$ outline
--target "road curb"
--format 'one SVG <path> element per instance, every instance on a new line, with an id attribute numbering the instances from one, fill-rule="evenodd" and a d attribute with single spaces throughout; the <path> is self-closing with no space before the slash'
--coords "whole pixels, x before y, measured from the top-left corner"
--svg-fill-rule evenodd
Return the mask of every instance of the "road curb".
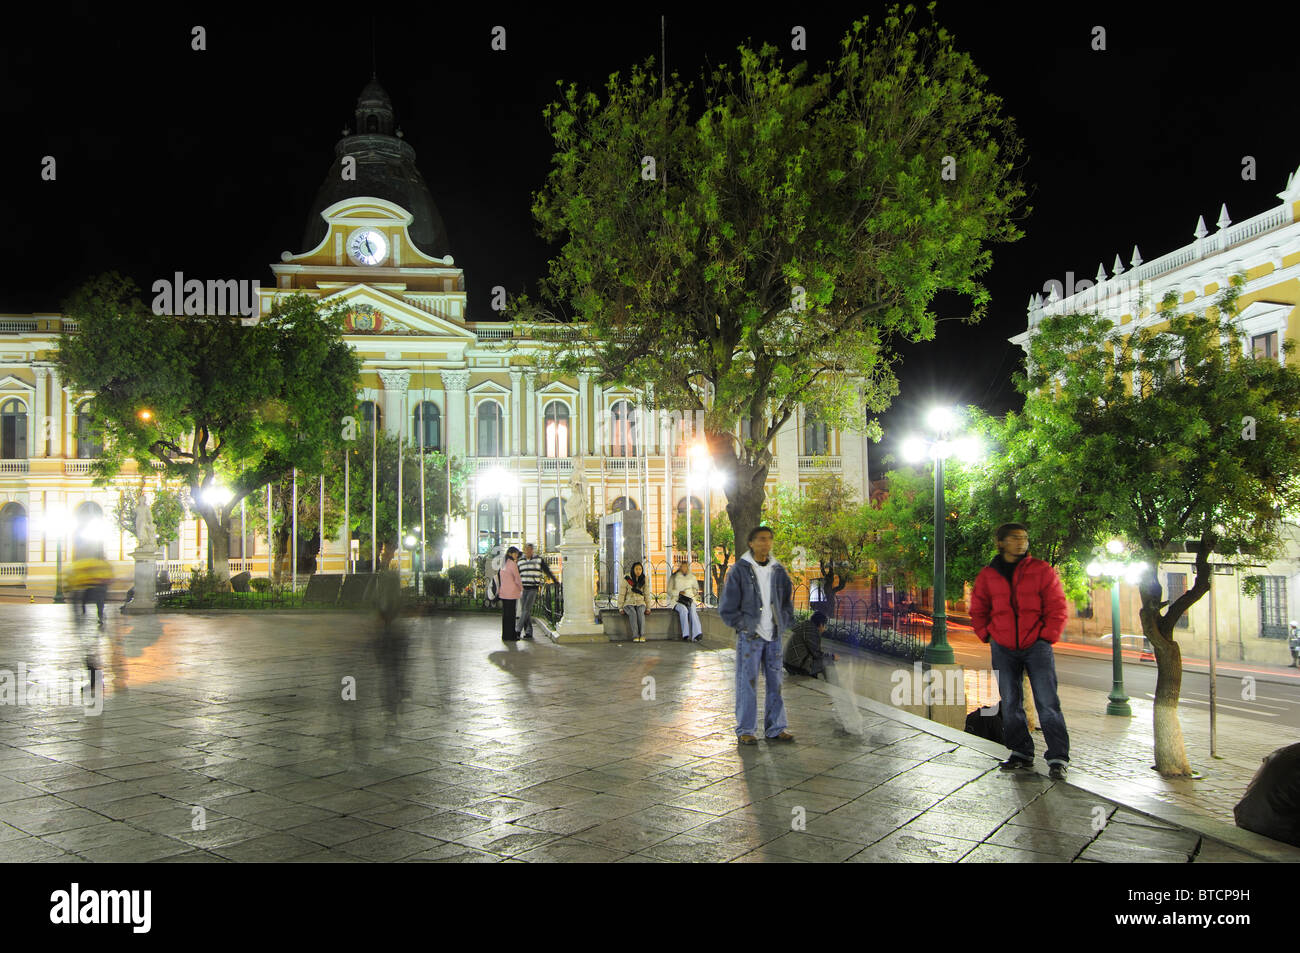
<path id="1" fill-rule="evenodd" d="M 1300 863 L 1300 849 L 1210 818 L 1203 817 L 1146 797 L 1135 799 L 1124 783 L 1092 777 L 1071 766 L 1066 784 L 1137 814 L 1189 831 L 1265 862 Z M 856 694 L 852 696 L 858 706 L 878 715 L 1002 760 L 1010 755 L 1009 749 L 999 744 Z M 808 679 L 803 685 L 830 696 L 830 685 L 818 679 Z M 1046 774 L 1046 764 L 1039 757 L 1035 762 Z"/>

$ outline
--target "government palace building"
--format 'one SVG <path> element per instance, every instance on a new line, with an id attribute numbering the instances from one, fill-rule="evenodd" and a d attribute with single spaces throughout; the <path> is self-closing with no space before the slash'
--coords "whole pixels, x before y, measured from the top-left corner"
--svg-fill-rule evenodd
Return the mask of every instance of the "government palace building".
<path id="1" fill-rule="evenodd" d="M 553 563 L 560 534 L 561 501 L 576 467 L 584 473 L 591 515 L 638 509 L 644 521 L 644 548 L 649 565 L 667 559 L 672 516 L 690 506 L 695 520 L 725 505 L 725 497 L 687 456 L 687 443 L 631 389 L 598 386 L 588 374 L 558 377 L 522 365 L 530 351 L 547 345 L 518 338 L 509 322 L 468 320 L 466 285 L 437 207 L 416 165 L 415 150 L 400 135 L 389 96 L 373 78 L 357 100 L 354 131 L 346 130 L 307 219 L 298 255 L 286 251 L 258 292 L 260 314 L 269 313 L 276 297 L 302 293 L 348 309 L 345 338 L 362 359 L 362 423 L 376 413 L 385 432 L 465 460 L 474 474 L 465 503 L 470 518 L 453 522 L 449 546 L 429 563 L 463 563 L 496 542 L 535 542 Z M 110 487 L 93 486 L 89 469 L 99 451 L 84 408 L 89 395 L 66 389 L 53 360 L 60 330 L 76 328 L 56 313 L 0 316 L 0 584 L 47 595 L 54 589 L 58 533 L 51 515 L 65 518 L 63 559 L 78 538 L 99 538 L 121 581 L 132 575 L 134 540 L 111 523 L 120 490 L 141 482 L 132 461 Z M 777 434 L 768 482 L 797 486 L 827 472 L 839 474 L 863 499 L 867 497 L 867 438 L 861 434 L 836 432 L 801 412 Z M 237 508 L 230 544 L 230 570 L 268 574 L 265 529 L 250 518 L 244 532 Z M 206 562 L 206 525 L 191 515 L 165 556 L 173 579 Z M 326 543 L 322 571 L 346 571 L 343 533 Z M 345 157 L 355 158 L 355 179 L 342 175 Z"/>

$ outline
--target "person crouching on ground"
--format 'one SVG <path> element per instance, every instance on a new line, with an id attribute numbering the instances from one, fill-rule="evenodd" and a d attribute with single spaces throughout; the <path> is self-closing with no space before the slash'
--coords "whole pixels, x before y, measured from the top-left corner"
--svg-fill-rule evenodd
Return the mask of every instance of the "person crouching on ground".
<path id="1" fill-rule="evenodd" d="M 502 641 L 517 641 L 519 636 L 515 629 L 517 609 L 517 601 L 523 594 L 522 584 L 517 561 L 521 551 L 512 545 L 507 551 L 500 573 L 498 596 L 502 603 Z"/>
<path id="2" fill-rule="evenodd" d="M 782 635 L 794 625 L 791 581 L 785 569 L 771 554 L 774 535 L 770 527 L 760 526 L 750 532 L 747 542 L 751 548 L 728 572 L 718 610 L 721 619 L 737 632 L 735 691 L 738 742 L 743 745 L 754 744 L 757 714 L 756 686 L 760 668 L 765 677 L 765 738 L 790 742 L 795 737 L 787 729 L 786 716 L 781 690 L 783 676 Z"/>
<path id="3" fill-rule="evenodd" d="M 1022 680 L 1026 670 L 1047 746 L 1046 757 L 1052 779 L 1063 780 L 1069 760 L 1069 738 L 1058 695 L 1052 645 L 1061 639 L 1067 620 L 1067 603 L 1060 577 L 1051 565 L 1028 555 L 1028 532 L 1022 524 L 1010 523 L 999 526 L 995 533 L 999 553 L 977 576 L 971 601 L 970 620 L 979 639 L 990 644 L 992 665 L 997 675 L 1003 723 L 1003 742 L 1011 751 L 1011 757 L 1000 765 L 1003 771 L 1032 770 L 1035 745 L 1028 729 L 1022 694 Z"/>
<path id="4" fill-rule="evenodd" d="M 821 638 L 825 631 L 827 619 L 824 613 L 817 611 L 808 619 L 795 625 L 784 653 L 786 670 L 792 674 L 810 675 L 814 677 L 825 676 L 826 663 L 838 660 L 836 655 L 821 650 Z"/>
<path id="5" fill-rule="evenodd" d="M 647 581 L 642 563 L 636 561 L 632 566 L 629 574 L 624 578 L 619 597 L 618 607 L 628 618 L 633 642 L 645 642 L 645 615 L 649 610 L 646 592 Z"/>
<path id="6" fill-rule="evenodd" d="M 682 641 L 700 641 L 702 636 L 702 627 L 696 603 L 698 591 L 698 580 L 690 569 L 688 555 L 683 553 L 678 556 L 678 564 L 669 581 L 667 597 L 671 606 L 679 618 Z"/>

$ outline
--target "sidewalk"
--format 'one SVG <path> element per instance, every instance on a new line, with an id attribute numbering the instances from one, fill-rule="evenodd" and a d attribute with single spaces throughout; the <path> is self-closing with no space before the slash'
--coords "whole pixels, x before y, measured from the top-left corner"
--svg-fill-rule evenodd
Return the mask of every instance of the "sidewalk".
<path id="1" fill-rule="evenodd" d="M 57 706 L 0 705 L 0 861 L 522 861 L 1185 862 L 1300 859 L 1300 850 L 1208 822 L 1169 824 L 1115 803 L 1140 792 L 1080 772 L 1068 783 L 996 771 L 1000 747 L 873 703 L 862 704 L 848 734 L 825 683 L 790 678 L 784 695 L 797 742 L 736 746 L 732 710 L 734 649 L 725 642 L 556 645 L 544 641 L 502 644 L 496 618 L 471 613 L 403 620 L 400 638 L 376 646 L 373 619 L 364 614 L 226 613 L 111 618 L 103 646 L 110 672 L 102 716 Z M 63 607 L 17 605 L 0 609 L 0 668 L 80 665 L 86 633 Z"/>

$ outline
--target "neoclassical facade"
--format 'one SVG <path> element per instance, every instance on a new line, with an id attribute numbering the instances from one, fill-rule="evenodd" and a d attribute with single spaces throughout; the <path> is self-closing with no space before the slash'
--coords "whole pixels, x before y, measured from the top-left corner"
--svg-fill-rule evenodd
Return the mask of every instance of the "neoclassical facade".
<path id="1" fill-rule="evenodd" d="M 1233 223 L 1225 206 L 1221 207 L 1214 232 L 1210 232 L 1202 215 L 1193 231 L 1193 242 L 1146 263 L 1135 245 L 1127 270 L 1117 254 L 1109 276 L 1101 265 L 1094 279 L 1072 289 L 1050 281 L 1029 301 L 1027 330 L 1009 339 L 1029 353 L 1031 339 L 1045 316 L 1096 311 L 1117 324 L 1116 336 L 1128 336 L 1136 330 L 1164 324 L 1155 308 L 1169 291 L 1177 293 L 1181 311 L 1203 310 L 1226 287 L 1232 275 L 1245 273 L 1247 281 L 1238 303 L 1237 323 L 1245 335 L 1244 350 L 1251 355 L 1286 362 L 1281 346 L 1287 339 L 1300 340 L 1300 168 L 1277 196 L 1279 204 L 1242 222 Z M 1264 592 L 1258 599 L 1243 598 L 1236 578 L 1227 567 L 1215 571 L 1216 633 L 1220 658 L 1289 664 L 1286 636 L 1288 621 L 1300 618 L 1300 514 L 1284 514 L 1283 531 L 1287 551 L 1281 559 L 1252 570 L 1264 576 Z M 1209 596 L 1200 599 L 1178 624 L 1177 637 L 1190 656 L 1206 658 L 1210 649 Z M 1174 598 L 1194 583 L 1193 555 L 1158 566 L 1167 597 Z M 1139 633 L 1137 588 L 1122 583 L 1121 632 Z M 1098 589 L 1093 601 L 1101 618 L 1077 623 L 1079 631 L 1110 632 L 1108 592 Z"/>
<path id="2" fill-rule="evenodd" d="M 575 468 L 584 474 L 593 515 L 634 507 L 644 515 L 646 557 L 655 563 L 668 559 L 672 516 L 690 506 L 693 514 L 719 510 L 726 500 L 687 452 L 689 429 L 647 409 L 650 395 L 596 385 L 591 374 L 558 377 L 527 367 L 528 354 L 547 343 L 516 339 L 506 322 L 470 319 L 463 271 L 455 263 L 445 228 L 381 86 L 372 79 L 357 102 L 355 131 L 346 130 L 308 218 L 300 253 L 285 252 L 271 268 L 275 281 L 258 289 L 258 314 L 267 314 L 277 297 L 300 293 L 347 309 L 346 340 L 362 359 L 362 430 L 375 416 L 386 432 L 465 460 L 474 472 L 466 519 L 454 523 L 447 559 L 462 562 L 494 541 L 532 541 L 549 553 L 558 545 L 562 499 Z M 107 525 L 120 488 L 139 483 L 132 463 L 113 487 L 92 487 L 88 467 L 99 451 L 81 408 L 90 396 L 65 389 L 51 361 L 60 329 L 72 323 L 55 314 L 0 316 L 0 472 L 0 583 L 47 593 L 53 588 L 57 541 L 99 535 L 125 579 L 133 540 Z M 801 411 L 776 435 L 769 484 L 801 485 L 824 472 L 834 472 L 867 497 L 867 440 L 863 434 L 830 430 Z M 251 522 L 246 531 L 231 533 L 231 568 L 268 572 L 264 530 Z M 206 527 L 192 518 L 168 554 L 173 573 L 206 561 Z M 346 545 L 340 536 L 326 544 L 324 571 L 344 569 Z M 403 514 L 406 526 L 418 525 L 418 514 Z M 54 525 L 60 513 L 68 518 L 62 534 Z"/>

